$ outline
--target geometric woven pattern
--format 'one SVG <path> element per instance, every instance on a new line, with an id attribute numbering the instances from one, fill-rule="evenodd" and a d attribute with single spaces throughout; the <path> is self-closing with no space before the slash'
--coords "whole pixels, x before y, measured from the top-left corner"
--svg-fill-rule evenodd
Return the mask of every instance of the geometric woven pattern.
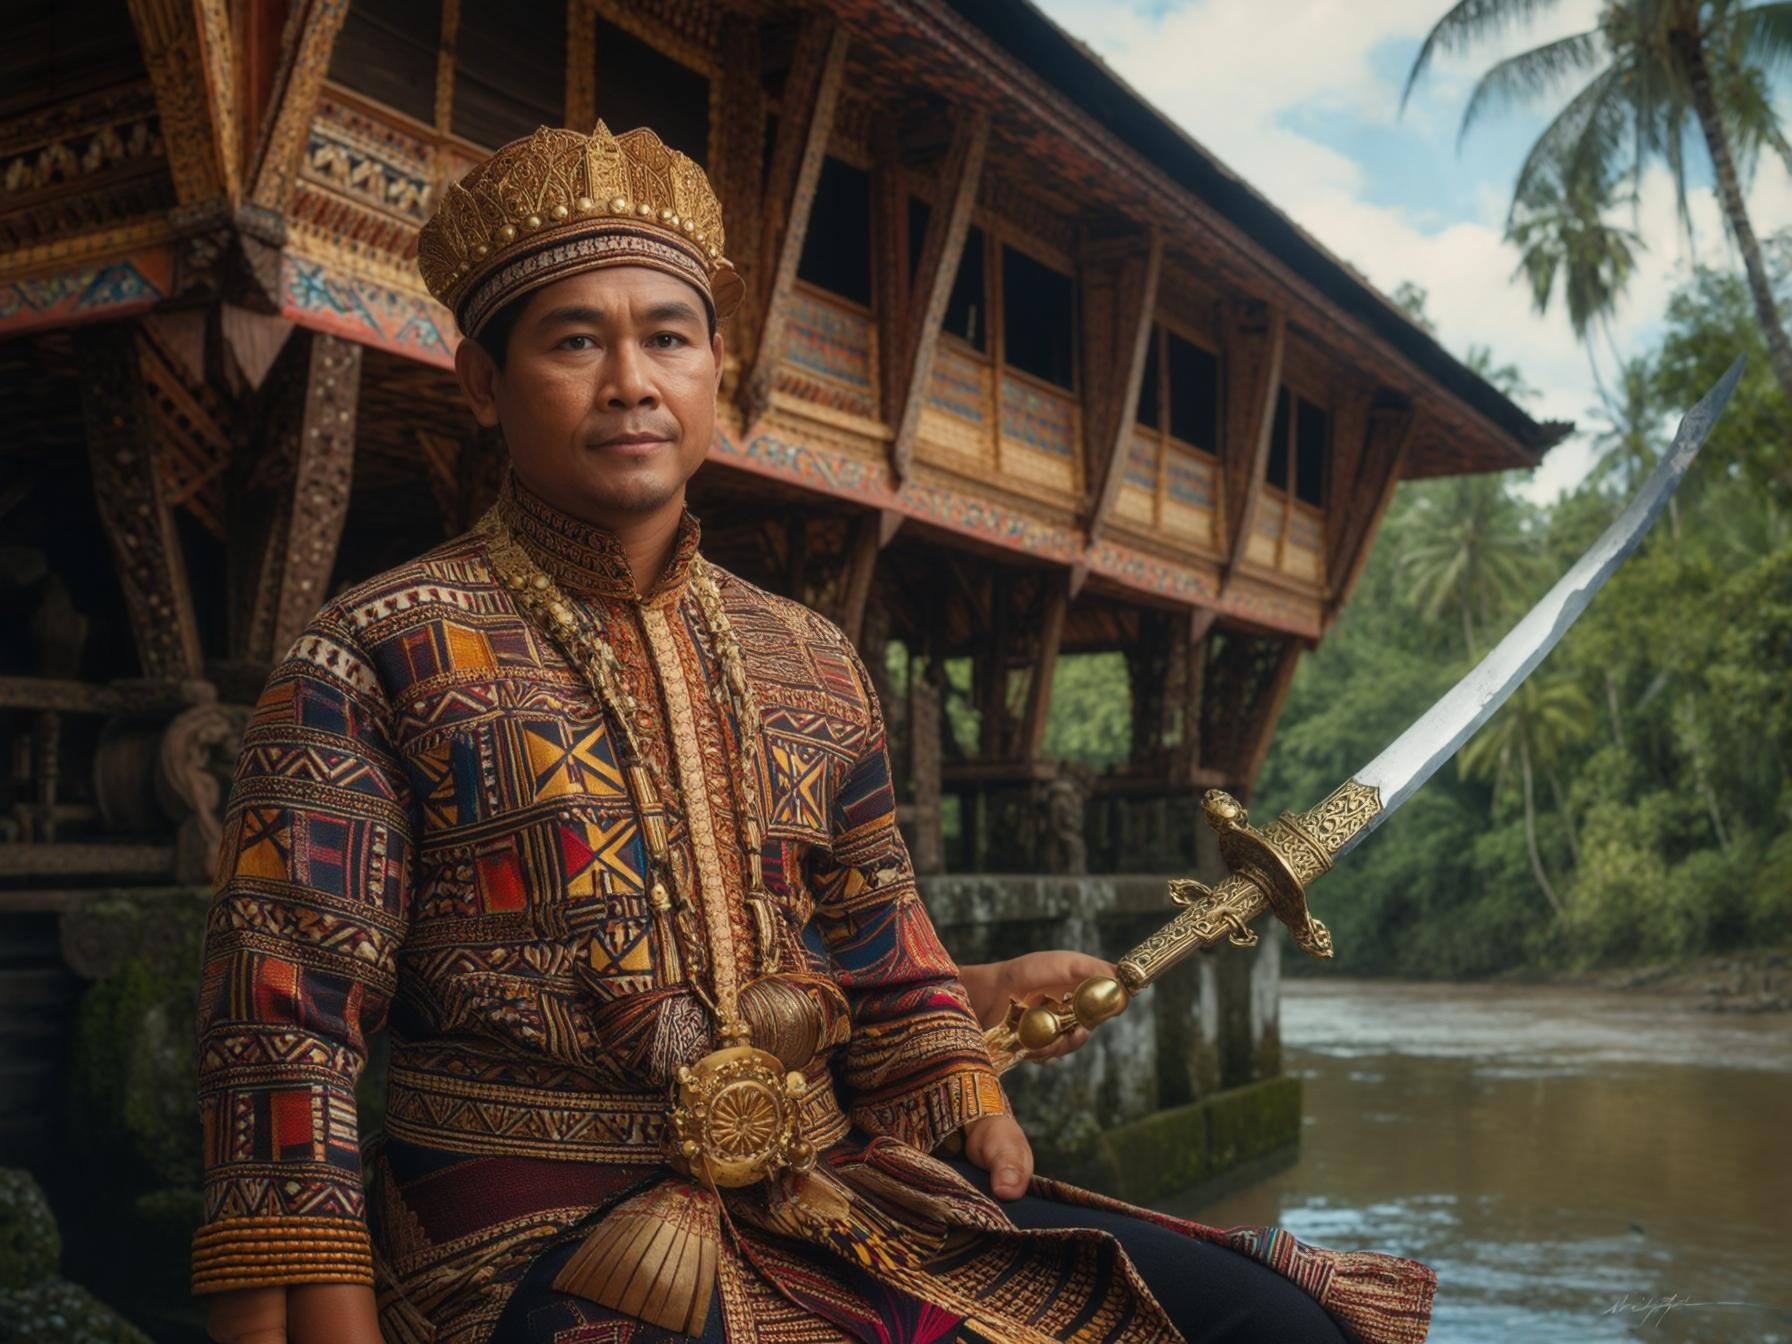
<path id="1" fill-rule="evenodd" d="M 525 620 L 491 570 L 482 534 L 469 534 L 331 601 L 275 670 L 248 730 L 230 802 L 206 946 L 200 1013 L 206 1223 L 194 1245 L 198 1289 L 378 1276 L 387 1338 L 482 1341 L 532 1258 L 587 1216 L 666 1173 L 658 1161 L 675 1072 L 715 1046 L 705 984 L 679 979 L 648 900 L 643 829 L 619 768 L 616 734 L 582 679 Z M 1000 1210 L 923 1154 L 972 1119 L 1007 1108 L 955 970 L 922 906 L 897 827 L 883 723 L 864 668 L 837 627 L 718 570 L 720 590 L 760 711 L 759 724 L 735 723 L 689 578 L 698 532 L 687 517 L 665 578 L 640 599 L 616 540 L 519 493 L 511 532 L 604 631 L 640 713 L 636 731 L 666 803 L 671 861 L 702 922 L 713 910 L 729 922 L 740 985 L 770 966 L 835 987 L 850 1009 L 850 1038 L 812 1061 L 798 1119 L 844 1188 L 882 1191 L 827 1225 L 772 1226 L 722 1244 L 720 1301 L 730 1337 L 790 1341 L 906 1337 L 912 1312 L 990 1340 L 1045 1340 L 1048 1322 L 1133 1344 L 1168 1328 L 1121 1260 L 1096 1243 L 1000 1238 L 959 1242 L 951 1267 L 919 1271 L 905 1251 L 943 1228 L 1001 1229 Z M 760 735 L 761 870 L 773 911 L 748 911 L 732 771 L 743 731 Z M 385 1155 L 363 1173 L 354 1092 L 372 1034 L 391 1036 Z M 725 1195 L 737 1230 L 766 1222 L 762 1196 L 749 1189 Z M 1306 1251 L 1288 1264 L 1308 1276 L 1332 1262 Z M 907 1221 L 889 1202 L 901 1188 L 919 1211 Z"/>

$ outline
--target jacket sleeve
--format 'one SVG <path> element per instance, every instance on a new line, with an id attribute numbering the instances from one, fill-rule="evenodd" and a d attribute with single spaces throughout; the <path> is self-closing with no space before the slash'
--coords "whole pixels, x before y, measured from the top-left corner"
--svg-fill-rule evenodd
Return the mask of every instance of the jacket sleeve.
<path id="1" fill-rule="evenodd" d="M 898 828 L 883 718 L 865 668 L 846 646 L 870 712 L 865 744 L 833 799 L 830 848 L 813 859 L 811 878 L 817 918 L 851 1009 L 853 1034 L 842 1055 L 850 1118 L 863 1128 L 929 1150 L 974 1119 L 1010 1109 L 954 963 L 946 952 L 919 897 L 910 860 Z"/>
<path id="2" fill-rule="evenodd" d="M 383 1027 L 396 979 L 396 952 L 406 932 L 412 872 L 412 797 L 390 740 L 388 707 L 372 666 L 343 616 L 326 608 L 275 670 L 248 727 L 229 803 L 205 945 L 199 1012 L 199 1088 L 205 1164 L 205 1218 L 192 1247 L 194 1292 L 321 1282 L 372 1283 L 372 1256 L 363 1206 L 355 1086 L 366 1060 L 368 1036 Z"/>

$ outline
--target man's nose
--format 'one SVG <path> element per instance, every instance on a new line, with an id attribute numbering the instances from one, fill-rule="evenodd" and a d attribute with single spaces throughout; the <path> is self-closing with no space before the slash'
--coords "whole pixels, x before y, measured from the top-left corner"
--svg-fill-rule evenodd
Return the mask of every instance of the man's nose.
<path id="1" fill-rule="evenodd" d="M 607 404 L 614 408 L 626 408 L 657 403 L 658 398 L 647 365 L 639 349 L 631 342 L 621 342 L 613 351 L 609 359 L 605 360 L 606 379 L 603 393 Z"/>

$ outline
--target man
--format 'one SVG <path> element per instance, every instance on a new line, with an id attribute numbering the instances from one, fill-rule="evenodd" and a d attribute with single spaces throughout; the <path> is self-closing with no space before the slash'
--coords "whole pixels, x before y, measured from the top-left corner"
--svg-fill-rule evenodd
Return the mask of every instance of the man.
<path id="1" fill-rule="evenodd" d="M 646 130 L 614 137 L 601 124 L 591 136 L 547 130 L 506 147 L 448 191 L 418 245 L 424 279 L 461 323 L 456 372 L 475 418 L 504 432 L 513 469 L 500 502 L 473 532 L 333 600 L 273 675 L 248 732 L 228 820 L 202 986 L 202 1106 L 208 1167 L 207 1222 L 194 1241 L 195 1288 L 215 1295 L 211 1332 L 228 1344 L 400 1341 L 929 1340 L 1345 1339 L 1320 1302 L 1367 1340 L 1422 1339 L 1433 1280 L 1410 1261 L 1314 1252 L 1264 1228 L 1229 1236 L 1030 1179 L 1032 1158 L 981 1042 L 1010 996 L 1062 989 L 1105 965 L 1069 952 L 956 970 L 927 921 L 897 829 L 881 718 L 866 670 L 837 628 L 704 562 L 683 489 L 712 441 L 726 318 L 742 296 L 706 177 Z M 383 1142 L 362 1171 L 354 1090 L 369 1035 L 389 1025 L 392 1047 Z M 962 1135 L 963 1161 L 932 1156 Z"/>

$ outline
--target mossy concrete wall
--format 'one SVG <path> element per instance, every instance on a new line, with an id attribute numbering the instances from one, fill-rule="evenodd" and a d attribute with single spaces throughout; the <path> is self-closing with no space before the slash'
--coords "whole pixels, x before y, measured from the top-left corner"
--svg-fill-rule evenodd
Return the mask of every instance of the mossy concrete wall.
<path id="1" fill-rule="evenodd" d="M 1132 1199 L 1174 1193 L 1178 1175 L 1151 1184 L 1138 1179 L 1134 1166 L 1114 1157 L 1116 1137 L 1153 1124 L 1148 1134 L 1181 1133 L 1187 1156 L 1170 1170 L 1191 1172 L 1185 1185 L 1208 1181 L 1229 1165 L 1247 1162 L 1298 1141 L 1298 1086 L 1280 1078 L 1279 987 L 1280 926 L 1268 918 L 1257 925 L 1260 943 L 1250 950 L 1222 945 L 1172 970 L 1072 1056 L 1046 1064 L 1022 1063 L 1003 1079 L 1032 1143 L 1040 1171 Z M 921 879 L 921 893 L 946 945 L 960 962 L 982 962 L 1050 948 L 1074 948 L 1116 960 L 1174 915 L 1164 877 L 1123 876 L 941 875 Z M 1261 1112 L 1263 1095 L 1293 1096 L 1295 1123 L 1289 1126 L 1281 1112 Z M 1238 1131 L 1260 1122 L 1267 1137 L 1241 1142 Z M 1279 1085 L 1258 1093 L 1253 1085 L 1272 1081 Z"/>

